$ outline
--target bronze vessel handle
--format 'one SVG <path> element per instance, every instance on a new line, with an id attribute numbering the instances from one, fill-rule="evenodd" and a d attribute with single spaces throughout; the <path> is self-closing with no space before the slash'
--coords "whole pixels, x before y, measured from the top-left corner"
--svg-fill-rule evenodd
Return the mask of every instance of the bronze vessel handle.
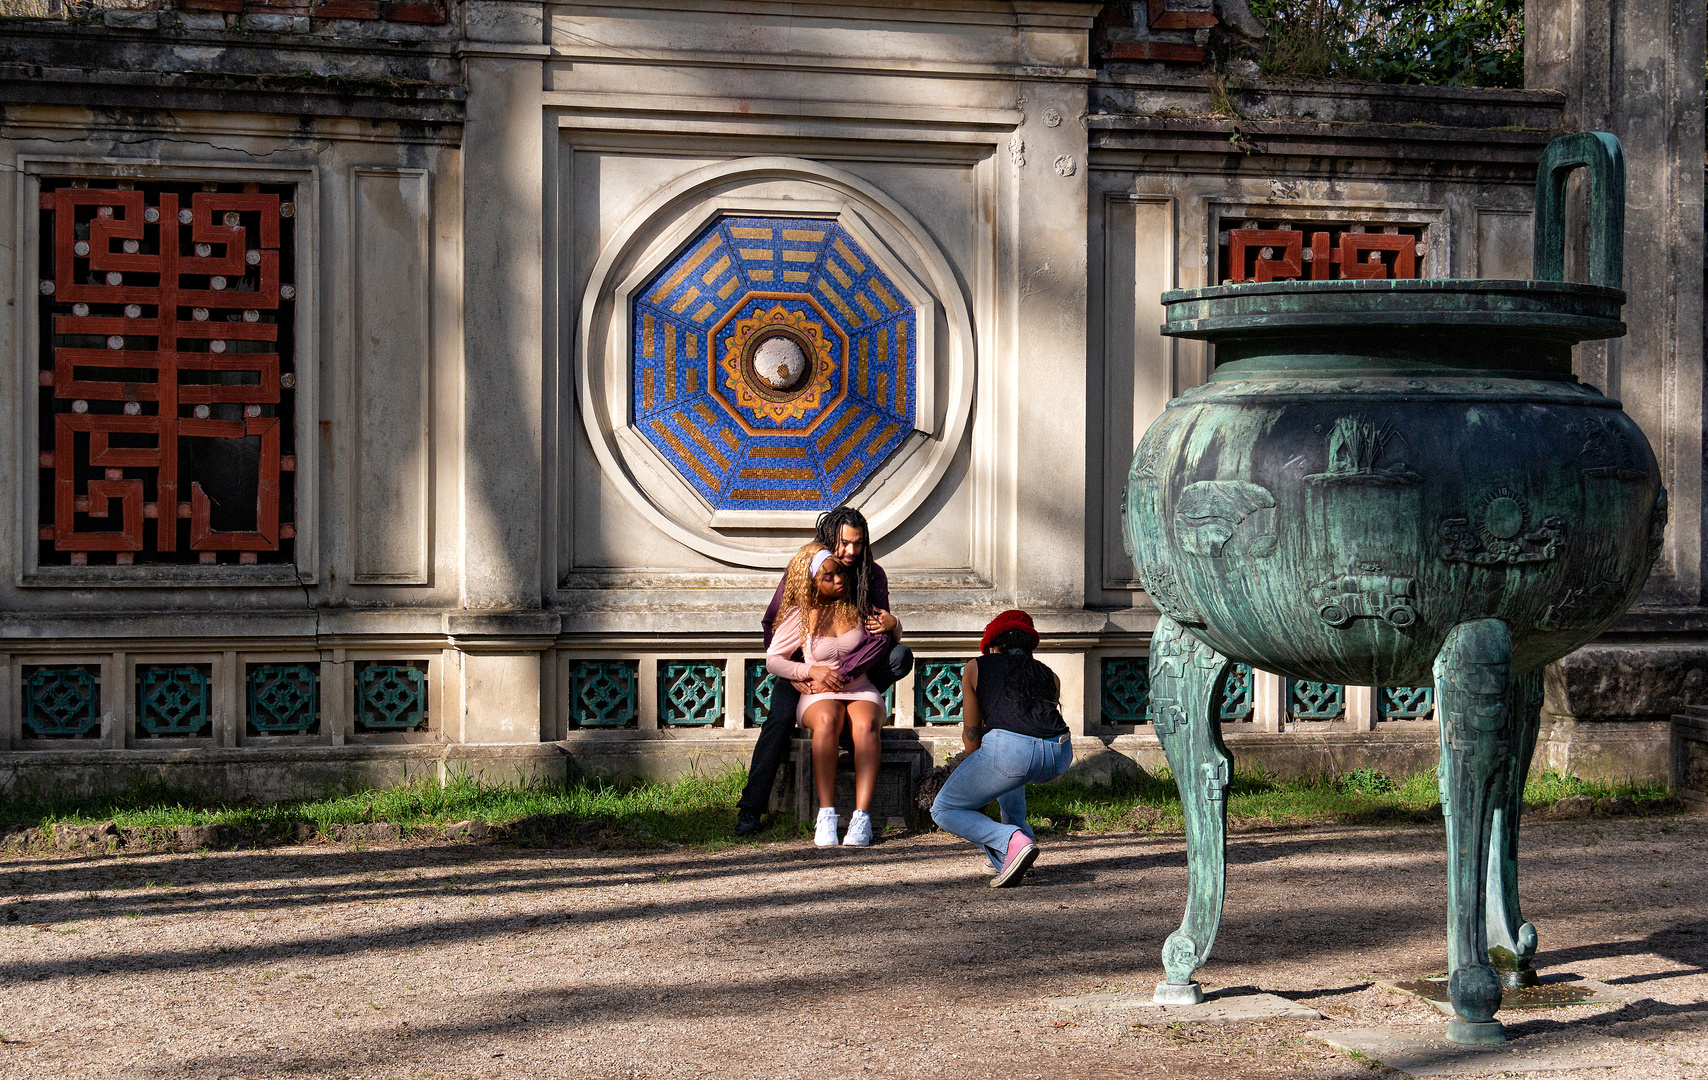
<path id="1" fill-rule="evenodd" d="M 1622 147 L 1616 136 L 1601 132 L 1581 132 L 1557 137 L 1547 145 L 1538 167 L 1535 198 L 1534 278 L 1546 281 L 1564 281 L 1565 193 L 1568 175 L 1579 167 L 1588 169 L 1587 209 L 1589 216 L 1589 283 L 1622 290 L 1625 169 Z"/>

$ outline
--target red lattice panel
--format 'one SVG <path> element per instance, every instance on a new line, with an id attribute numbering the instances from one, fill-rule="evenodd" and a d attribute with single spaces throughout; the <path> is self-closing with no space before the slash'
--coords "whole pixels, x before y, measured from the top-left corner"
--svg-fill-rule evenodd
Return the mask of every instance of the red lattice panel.
<path id="1" fill-rule="evenodd" d="M 1243 227 L 1226 230 L 1219 238 L 1221 281 L 1234 284 L 1248 281 L 1413 278 L 1420 277 L 1423 231 L 1421 226 L 1396 226 L 1246 221 Z"/>
<path id="2" fill-rule="evenodd" d="M 295 382 L 289 355 L 294 295 L 288 244 L 294 209 L 287 186 L 129 184 L 115 180 L 108 186 L 70 181 L 41 195 L 43 343 L 42 389 L 43 561 L 87 564 L 92 553 L 116 563 L 151 562 L 288 561 L 293 547 L 291 421 Z"/>

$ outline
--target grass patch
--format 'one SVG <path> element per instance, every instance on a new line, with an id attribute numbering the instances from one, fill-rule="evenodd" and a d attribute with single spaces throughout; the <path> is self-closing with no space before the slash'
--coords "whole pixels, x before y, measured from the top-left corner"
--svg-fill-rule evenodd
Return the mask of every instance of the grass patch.
<path id="1" fill-rule="evenodd" d="M 732 833 L 736 805 L 746 773 L 734 768 L 721 774 L 693 776 L 668 783 L 581 781 L 565 785 L 498 785 L 462 777 L 443 785 L 431 781 L 319 799 L 252 805 L 215 801 L 155 783 L 141 783 L 115 793 L 83 799 L 39 795 L 0 797 L 0 827 L 43 827 L 111 821 L 120 828 L 225 825 L 271 828 L 283 832 L 305 822 L 327 836 L 343 825 L 385 822 L 411 828 L 442 826 L 472 819 L 500 825 L 537 817 L 568 823 L 603 846 L 651 846 L 663 842 L 715 849 L 743 842 Z M 1281 828 L 1330 823 L 1363 824 L 1434 820 L 1439 817 L 1436 779 L 1433 770 L 1396 780 L 1368 767 L 1334 778 L 1283 780 L 1253 772 L 1236 773 L 1227 798 L 1229 822 L 1234 828 Z M 1183 812 L 1172 778 L 1165 772 L 1098 785 L 1067 781 L 1028 788 L 1029 817 L 1044 832 L 1179 831 Z M 1654 807 L 1668 795 L 1663 785 L 1593 782 L 1549 772 L 1530 778 L 1525 803 L 1540 808 L 1574 795 L 1597 799 L 1625 796 Z M 784 815 L 754 840 L 772 841 L 804 836 L 811 826 Z"/>
<path id="2" fill-rule="evenodd" d="M 580 781 L 566 785 L 497 785 L 461 777 L 443 785 L 430 781 L 327 798 L 258 805 L 219 802 L 155 783 L 142 783 L 112 794 L 82 799 L 37 796 L 0 799 L 0 826 L 44 826 L 112 822 L 119 827 L 226 825 L 288 828 L 307 822 L 326 835 L 340 825 L 387 822 L 407 827 L 446 825 L 471 819 L 498 824 L 544 815 L 597 824 L 610 832 L 609 842 L 712 844 L 732 841 L 735 804 L 745 781 L 745 771 L 734 769 L 720 774 L 692 776 L 668 783 Z M 777 840 L 800 831 L 795 822 L 784 820 L 760 838 Z"/>
<path id="3" fill-rule="evenodd" d="M 1363 824 L 1434 820 L 1438 815 L 1439 798 L 1435 771 L 1415 773 L 1397 781 L 1367 766 L 1336 778 L 1281 780 L 1259 773 L 1237 772 L 1227 794 L 1229 826 L 1239 828 L 1286 827 L 1331 823 Z M 1110 786 L 1065 782 L 1028 788 L 1029 818 L 1050 820 L 1049 828 L 1106 831 L 1139 828 L 1176 831 L 1182 827 L 1182 807 L 1172 778 L 1165 773 L 1124 780 Z M 1552 771 L 1530 778 L 1524 796 L 1526 805 L 1541 809 L 1569 796 L 1583 795 L 1593 799 L 1627 796 L 1642 805 L 1668 798 L 1663 784 L 1589 782 Z"/>

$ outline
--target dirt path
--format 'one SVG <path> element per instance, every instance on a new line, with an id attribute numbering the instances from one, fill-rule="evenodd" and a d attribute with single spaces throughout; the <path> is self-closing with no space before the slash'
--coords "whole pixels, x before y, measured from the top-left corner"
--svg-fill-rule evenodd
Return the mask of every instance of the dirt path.
<path id="1" fill-rule="evenodd" d="M 1422 1005 L 1372 986 L 1372 978 L 1443 970 L 1444 860 L 1440 828 L 1390 829 L 1325 828 L 1233 838 L 1224 931 L 1203 977 L 1212 988 L 1257 987 L 1313 1005 L 1331 1019 L 1212 1027 L 1136 1028 L 1118 1013 L 1062 1012 L 1040 1002 L 1047 996 L 1147 990 L 1161 976 L 1157 949 L 1178 920 L 1186 876 L 1180 839 L 1121 834 L 1052 840 L 1025 888 L 989 891 L 968 845 L 940 834 L 890 840 L 868 851 L 817 851 L 802 843 L 701 852 L 526 851 L 502 847 L 290 848 L 259 852 L 11 859 L 0 863 L 0 1077 L 812 1077 L 1371 1077 L 1371 1067 L 1303 1036 L 1324 1027 L 1395 1025 L 1441 1030 L 1443 1019 Z M 1627 1067 L 1580 1071 L 1599 1079 L 1708 1076 L 1708 818 L 1551 822 L 1527 828 L 1522 863 L 1527 916 L 1542 930 L 1542 967 L 1613 983 L 1652 1001 L 1502 1017 L 1528 1039 L 1616 1039 L 1632 1050 Z"/>

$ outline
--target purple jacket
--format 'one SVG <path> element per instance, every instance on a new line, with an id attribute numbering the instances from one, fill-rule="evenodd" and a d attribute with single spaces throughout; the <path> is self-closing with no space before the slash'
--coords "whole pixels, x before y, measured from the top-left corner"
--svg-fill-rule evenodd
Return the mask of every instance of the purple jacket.
<path id="1" fill-rule="evenodd" d="M 894 643 L 889 633 L 868 633 L 866 640 L 854 653 L 845 659 L 838 673 L 851 679 L 862 673 L 876 660 L 888 654 Z M 786 577 L 779 581 L 774 594 L 762 618 L 762 628 L 765 647 L 770 646 L 782 603 Z M 886 574 L 878 564 L 872 563 L 871 606 L 874 610 L 890 610 L 890 599 Z"/>

